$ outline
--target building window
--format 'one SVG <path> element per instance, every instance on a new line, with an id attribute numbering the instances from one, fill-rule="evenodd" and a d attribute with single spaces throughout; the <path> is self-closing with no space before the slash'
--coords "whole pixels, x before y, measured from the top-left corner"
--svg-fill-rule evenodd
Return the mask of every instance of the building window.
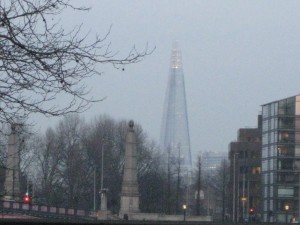
<path id="1" fill-rule="evenodd" d="M 283 210 L 284 210 L 285 205 L 289 205 L 291 211 L 294 207 L 294 203 L 293 201 L 289 201 L 285 199 L 279 199 L 278 202 L 278 209 Z"/>
<path id="2" fill-rule="evenodd" d="M 289 174 L 281 173 L 282 174 L 278 174 L 277 177 L 278 183 L 284 184 L 285 183 L 293 183 L 295 179 L 294 175 L 293 174 Z"/>
<path id="3" fill-rule="evenodd" d="M 293 170 L 293 160 L 291 159 L 278 159 L 278 169 L 281 170 Z"/>
<path id="4" fill-rule="evenodd" d="M 261 131 L 265 132 L 268 131 L 268 120 L 264 120 L 263 123 L 263 130 Z"/>
<path id="5" fill-rule="evenodd" d="M 270 184 L 273 184 L 274 182 L 274 173 L 272 171 L 270 174 Z"/>
<path id="6" fill-rule="evenodd" d="M 245 181 L 240 181 L 239 184 L 239 189 L 242 190 L 243 188 L 247 189 L 248 188 L 248 184 L 247 180 L 243 180 Z"/>
<path id="7" fill-rule="evenodd" d="M 295 148 L 295 156 L 300 156 L 300 146 L 298 143 Z"/>
<path id="8" fill-rule="evenodd" d="M 260 174 L 261 172 L 261 167 L 253 167 L 252 170 L 252 174 Z"/>
<path id="9" fill-rule="evenodd" d="M 268 147 L 263 147 L 262 150 L 262 158 L 266 158 L 268 155 Z"/>
<path id="10" fill-rule="evenodd" d="M 279 142 L 286 143 L 293 143 L 295 140 L 294 133 L 290 132 L 281 132 L 279 133 L 278 134 L 278 138 Z"/>
<path id="11" fill-rule="evenodd" d="M 274 194 L 273 190 L 274 190 L 272 185 L 271 187 L 270 185 L 270 190 L 269 197 L 273 198 L 271 197 L 273 197 L 273 192 Z"/>
<path id="12" fill-rule="evenodd" d="M 244 174 L 248 173 L 248 166 L 244 165 L 242 166 L 240 166 L 240 173 Z"/>
<path id="13" fill-rule="evenodd" d="M 262 112 L 263 110 L 262 116 L 264 120 L 266 118 L 269 117 L 269 112 L 268 111 L 269 105 L 266 105 L 262 107 Z"/>
<path id="14" fill-rule="evenodd" d="M 270 202 L 269 209 L 272 210 L 273 210 L 273 200 L 270 200 Z"/>
<path id="15" fill-rule="evenodd" d="M 292 156 L 293 158 L 294 154 L 294 145 L 278 145 L 277 149 L 278 153 L 278 156 Z"/>
<path id="16" fill-rule="evenodd" d="M 288 151 L 287 152 L 287 147 L 285 146 L 278 146 L 277 150 L 278 148 L 278 155 L 281 156 L 286 156 Z"/>
<path id="17" fill-rule="evenodd" d="M 279 125 L 279 128 L 282 129 L 294 129 L 294 120 L 295 122 L 294 118 L 286 117 L 281 117 L 281 119 L 280 117 L 278 121 Z"/>
<path id="18" fill-rule="evenodd" d="M 294 188 L 290 187 L 286 187 L 280 186 L 278 188 L 278 197 L 293 197 L 294 195 Z"/>
<path id="19" fill-rule="evenodd" d="M 290 98 L 279 101 L 279 109 L 278 113 L 281 115 L 294 115 L 295 111 L 294 108 L 295 110 L 295 98 L 293 97 L 291 98 Z"/>
<path id="20" fill-rule="evenodd" d="M 265 200 L 264 203 L 264 211 L 267 211 L 267 200 Z"/>
<path id="21" fill-rule="evenodd" d="M 268 133 L 264 133 L 262 139 L 263 144 L 267 144 L 268 142 Z"/>

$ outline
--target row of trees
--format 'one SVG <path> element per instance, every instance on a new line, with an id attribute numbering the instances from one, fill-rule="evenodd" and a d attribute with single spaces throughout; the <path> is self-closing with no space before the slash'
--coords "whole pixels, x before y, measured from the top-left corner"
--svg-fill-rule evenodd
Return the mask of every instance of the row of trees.
<path id="1" fill-rule="evenodd" d="M 89 123 L 86 122 L 76 114 L 64 117 L 55 128 L 49 128 L 43 135 L 22 135 L 20 139 L 22 180 L 22 189 L 25 194 L 29 183 L 30 193 L 35 195 L 34 201 L 46 204 L 67 207 L 74 207 L 92 209 L 94 202 L 94 190 L 96 190 L 96 209 L 99 205 L 99 192 L 101 184 L 102 167 L 103 169 L 103 187 L 109 189 L 109 207 L 113 212 L 117 212 L 119 208 L 119 196 L 121 188 L 124 150 L 124 139 L 128 124 L 124 121 L 116 121 L 107 116 L 100 116 Z M 150 141 L 140 125 L 135 126 L 137 138 L 138 168 L 139 187 L 141 195 L 141 209 L 145 212 L 157 212 L 169 214 L 176 214 L 181 213 L 181 206 L 187 199 L 187 192 L 189 192 L 189 208 L 191 214 L 200 215 L 209 215 L 208 208 L 219 215 L 222 219 L 226 219 L 226 208 L 228 208 L 228 195 L 226 195 L 228 183 L 228 165 L 225 159 L 222 163 L 220 169 L 214 174 L 206 174 L 202 172 L 202 161 L 199 155 L 193 173 L 192 184 L 187 184 L 180 170 L 180 161 L 172 160 L 168 162 L 163 160 L 154 141 Z M 5 140 L 2 140 L 1 151 L 1 163 L 3 168 L 7 167 L 5 153 Z M 2 168 L 0 178 L 2 185 L 4 180 L 4 171 Z M 209 206 L 206 199 L 211 197 Z M 200 190 L 205 193 L 201 197 Z M 103 166 L 102 163 L 102 151 L 103 153 Z"/>
<path id="2" fill-rule="evenodd" d="M 116 121 L 106 116 L 101 116 L 89 123 L 86 122 L 76 114 L 72 114 L 63 118 L 55 128 L 49 128 L 44 135 L 35 135 L 27 138 L 23 144 L 21 151 L 21 165 L 24 178 L 23 189 L 24 191 L 27 182 L 33 183 L 35 200 L 45 204 L 69 207 L 75 207 L 89 209 L 93 209 L 94 190 L 96 190 L 96 204 L 98 209 L 99 192 L 101 185 L 101 176 L 103 173 L 103 187 L 109 189 L 109 208 L 116 213 L 119 207 L 119 195 L 121 187 L 125 145 L 124 140 L 128 125 L 126 121 Z M 135 125 L 135 130 L 137 138 L 138 168 L 139 180 L 143 181 L 140 185 L 140 189 L 144 190 L 143 185 L 149 189 L 145 192 L 141 191 L 142 197 L 142 207 L 150 209 L 152 200 L 156 200 L 160 197 L 154 194 L 151 198 L 147 195 L 156 191 L 160 188 L 150 184 L 155 182 L 161 174 L 161 166 L 156 145 L 147 138 L 146 134 L 139 125 Z"/>
<path id="3" fill-rule="evenodd" d="M 71 114 L 63 118 L 54 128 L 50 128 L 43 134 L 29 135 L 30 132 L 20 136 L 21 169 L 22 173 L 21 181 L 23 194 L 29 186 L 30 194 L 35 196 L 33 200 L 38 203 L 66 207 L 83 208 L 89 210 L 94 209 L 94 197 L 96 197 L 96 209 L 99 208 L 99 192 L 101 188 L 102 174 L 103 176 L 103 187 L 108 189 L 108 208 L 117 214 L 119 208 L 119 201 L 121 189 L 125 149 L 124 140 L 128 125 L 127 120 L 117 121 L 107 116 L 100 116 L 91 121 L 87 122 L 77 114 Z M 192 184 L 188 184 L 181 171 L 180 161 L 164 161 L 156 143 L 148 138 L 141 126 L 137 124 L 135 130 L 137 139 L 138 175 L 141 208 L 142 212 L 154 212 L 170 214 L 181 214 L 182 206 L 189 197 L 189 213 L 196 215 L 207 215 L 207 189 L 214 193 L 215 199 L 210 198 L 211 203 L 215 201 L 214 206 L 222 209 L 222 218 L 225 218 L 227 203 L 226 189 L 228 180 L 227 165 L 225 160 L 219 171 L 213 176 L 202 173 L 202 161 L 199 155 L 193 174 Z M 6 147 L 5 140 L 2 140 L 1 151 L 1 162 L 4 166 L 6 159 L 5 155 Z M 3 190 L 4 172 L 2 168 L 0 176 Z M 200 190 L 204 191 L 204 198 L 200 194 Z M 93 194 L 96 189 L 96 195 Z"/>

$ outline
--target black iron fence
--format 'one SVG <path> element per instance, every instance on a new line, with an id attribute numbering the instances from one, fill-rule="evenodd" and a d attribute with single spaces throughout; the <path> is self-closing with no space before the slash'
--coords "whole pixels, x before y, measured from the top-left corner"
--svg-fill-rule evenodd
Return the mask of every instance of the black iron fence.
<path id="1" fill-rule="evenodd" d="M 20 202 L 10 201 L 0 201 L 0 209 L 2 213 L 16 213 L 28 215 L 45 218 L 54 218 L 66 220 L 76 220 L 80 219 L 85 220 L 89 219 L 92 220 L 96 220 L 97 216 L 96 212 L 92 211 L 86 211 L 81 209 L 77 209 L 58 207 L 43 205 L 33 204 Z"/>
<path id="2" fill-rule="evenodd" d="M 130 220 L 97 220 L 97 213 L 93 211 L 87 211 L 80 209 L 75 209 L 42 205 L 32 204 L 19 202 L 9 201 L 0 201 L 0 213 L 9 213 L 27 215 L 31 215 L 40 219 L 28 219 L 24 220 L 6 219 L 0 217 L 0 224 L 30 224 L 34 225 L 41 224 L 95 224 L 103 225 L 105 224 L 114 225 L 269 225 L 295 225 L 292 223 L 276 223 L 250 222 L 246 223 L 220 222 L 194 221 L 150 221 L 144 220 L 140 221 Z"/>
<path id="3" fill-rule="evenodd" d="M 194 222 L 188 221 L 129 221 L 120 220 L 108 221 L 109 220 L 101 221 L 62 221 L 40 220 L 1 220 L 0 218 L 0 224 L 10 224 L 8 225 L 21 224 L 31 225 L 47 224 L 66 225 L 66 224 L 70 225 L 75 224 L 73 225 L 80 224 L 90 224 L 107 225 L 105 224 L 114 225 L 246 225 L 250 223 L 232 223 L 226 222 L 228 223 L 216 222 L 198 222 L 192 221 Z M 275 225 L 282 225 L 286 223 L 254 223 L 257 225 L 268 225 L 266 224 Z"/>

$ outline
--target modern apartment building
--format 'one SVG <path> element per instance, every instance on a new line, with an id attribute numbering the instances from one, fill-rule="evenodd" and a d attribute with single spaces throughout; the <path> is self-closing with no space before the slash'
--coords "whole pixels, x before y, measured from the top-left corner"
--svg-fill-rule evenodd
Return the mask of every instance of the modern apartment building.
<path id="1" fill-rule="evenodd" d="M 300 129 L 300 95 L 291 97 L 262 105 L 262 197 L 263 205 L 262 209 L 263 217 L 263 221 L 268 222 L 287 222 L 296 219 L 299 221 L 300 207 Z"/>
<path id="2" fill-rule="evenodd" d="M 248 221 L 246 220 L 257 221 L 260 219 L 261 197 L 261 116 L 258 116 L 258 128 L 242 128 L 238 130 L 238 134 L 237 141 L 234 141 L 229 144 L 230 175 L 229 187 L 231 190 L 232 195 L 230 195 L 229 204 L 231 215 L 233 221 Z"/>

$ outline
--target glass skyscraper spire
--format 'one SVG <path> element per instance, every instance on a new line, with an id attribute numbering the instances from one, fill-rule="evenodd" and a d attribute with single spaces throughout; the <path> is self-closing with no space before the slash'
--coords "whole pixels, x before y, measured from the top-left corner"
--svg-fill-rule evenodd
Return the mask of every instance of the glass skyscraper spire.
<path id="1" fill-rule="evenodd" d="M 165 102 L 163 115 L 161 133 L 160 142 L 162 150 L 165 154 L 176 158 L 180 158 L 181 165 L 190 171 L 192 164 L 190 142 L 188 120 L 185 89 L 184 76 L 182 65 L 182 56 L 177 43 L 174 42 L 171 55 L 170 69 L 168 83 L 165 99 Z"/>

